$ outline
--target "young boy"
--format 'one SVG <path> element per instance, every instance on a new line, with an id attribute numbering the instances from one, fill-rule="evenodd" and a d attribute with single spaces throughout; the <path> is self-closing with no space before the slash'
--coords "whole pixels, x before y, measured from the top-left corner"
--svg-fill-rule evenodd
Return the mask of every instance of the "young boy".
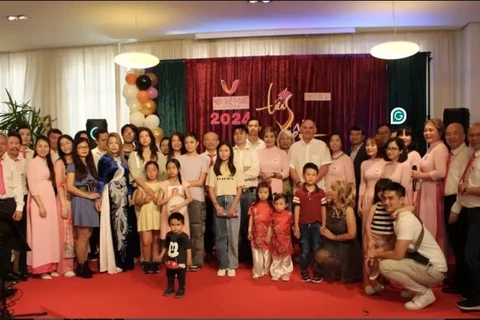
<path id="1" fill-rule="evenodd" d="M 192 266 L 192 261 L 191 246 L 189 236 L 185 233 L 182 230 L 184 223 L 184 216 L 178 212 L 173 212 L 168 218 L 169 227 L 171 231 L 167 233 L 161 253 L 158 260 L 161 261 L 166 252 L 167 254 L 167 258 L 165 263 L 166 267 L 166 273 L 168 282 L 168 286 L 163 295 L 168 296 L 175 292 L 174 284 L 175 276 L 177 276 L 179 284 L 178 290 L 176 291 L 175 298 L 182 298 L 185 293 L 185 287 L 187 267 Z"/>
<path id="2" fill-rule="evenodd" d="M 308 270 L 310 263 L 310 253 L 314 254 L 320 248 L 320 228 L 326 217 L 326 193 L 316 185 L 319 169 L 314 163 L 306 163 L 303 168 L 303 178 L 305 182 L 303 186 L 297 189 L 294 194 L 293 202 L 295 206 L 294 211 L 294 234 L 296 238 L 300 239 L 301 252 L 300 259 L 301 276 L 303 282 L 307 282 L 320 283 L 324 278 L 316 272 L 311 280 Z"/>

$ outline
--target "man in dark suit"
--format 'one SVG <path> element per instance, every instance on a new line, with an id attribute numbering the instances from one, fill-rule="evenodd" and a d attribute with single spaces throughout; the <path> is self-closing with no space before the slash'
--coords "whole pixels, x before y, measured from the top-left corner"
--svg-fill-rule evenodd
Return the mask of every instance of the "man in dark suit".
<path id="1" fill-rule="evenodd" d="M 355 204 L 358 208 L 358 201 L 359 189 L 361 181 L 361 163 L 369 158 L 366 152 L 364 141 L 364 130 L 359 126 L 354 125 L 350 128 L 349 135 L 351 147 L 351 151 L 350 156 L 352 158 L 354 165 L 356 188 L 356 197 Z M 359 217 L 357 212 L 356 216 L 357 218 L 357 237 L 361 243 L 362 241 L 362 218 Z"/>

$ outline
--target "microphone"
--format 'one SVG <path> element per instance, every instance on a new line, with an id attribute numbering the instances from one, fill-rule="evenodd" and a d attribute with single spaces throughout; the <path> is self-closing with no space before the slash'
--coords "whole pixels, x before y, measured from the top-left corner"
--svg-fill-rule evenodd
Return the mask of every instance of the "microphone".
<path id="1" fill-rule="evenodd" d="M 417 180 L 415 179 L 412 180 L 413 191 L 415 191 L 416 190 Z M 413 168 L 411 169 L 416 171 L 417 170 L 417 166 L 415 165 L 413 165 L 412 167 Z"/>

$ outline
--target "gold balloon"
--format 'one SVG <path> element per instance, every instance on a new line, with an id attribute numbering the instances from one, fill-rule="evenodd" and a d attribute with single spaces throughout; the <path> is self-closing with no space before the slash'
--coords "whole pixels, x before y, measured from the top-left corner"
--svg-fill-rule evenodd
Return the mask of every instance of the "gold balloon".
<path id="1" fill-rule="evenodd" d="M 158 77 L 153 73 L 149 73 L 145 74 L 151 79 L 151 87 L 156 87 L 156 86 L 158 82 Z"/>
<path id="2" fill-rule="evenodd" d="M 156 109 L 156 103 L 152 100 L 150 100 L 142 104 L 139 111 L 144 115 L 146 116 L 150 115 L 154 113 Z"/>
<path id="3" fill-rule="evenodd" d="M 158 127 L 156 129 L 155 127 L 152 131 L 153 134 L 157 143 L 161 143 L 160 142 L 164 137 L 164 132 L 162 128 Z"/>

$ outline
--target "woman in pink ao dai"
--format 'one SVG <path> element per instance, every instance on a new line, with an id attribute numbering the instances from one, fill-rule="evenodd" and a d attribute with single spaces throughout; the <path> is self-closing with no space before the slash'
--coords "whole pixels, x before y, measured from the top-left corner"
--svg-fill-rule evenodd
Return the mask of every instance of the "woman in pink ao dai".
<path id="1" fill-rule="evenodd" d="M 329 167 L 326 177 L 326 190 L 329 190 L 331 185 L 336 181 L 346 181 L 353 184 L 355 187 L 355 175 L 353 162 L 350 156 L 346 155 L 343 151 L 343 143 L 341 138 L 339 134 L 335 133 L 331 135 L 328 143 L 332 158 L 332 162 Z"/>
<path id="2" fill-rule="evenodd" d="M 267 147 L 259 151 L 260 169 L 260 180 L 269 184 L 273 193 L 283 193 L 283 180 L 289 178 L 289 161 L 287 153 L 276 146 L 276 131 L 271 127 L 267 127 L 264 131 L 264 141 Z"/>
<path id="3" fill-rule="evenodd" d="M 384 172 L 382 178 L 387 178 L 395 182 L 400 183 L 404 187 L 407 192 L 406 199 L 406 204 L 412 203 L 413 195 L 409 187 L 411 183 L 411 179 L 412 169 L 408 162 L 408 158 L 406 146 L 401 138 L 390 138 L 386 144 L 386 153 L 387 155 L 385 159 L 388 163 L 385 165 Z"/>

